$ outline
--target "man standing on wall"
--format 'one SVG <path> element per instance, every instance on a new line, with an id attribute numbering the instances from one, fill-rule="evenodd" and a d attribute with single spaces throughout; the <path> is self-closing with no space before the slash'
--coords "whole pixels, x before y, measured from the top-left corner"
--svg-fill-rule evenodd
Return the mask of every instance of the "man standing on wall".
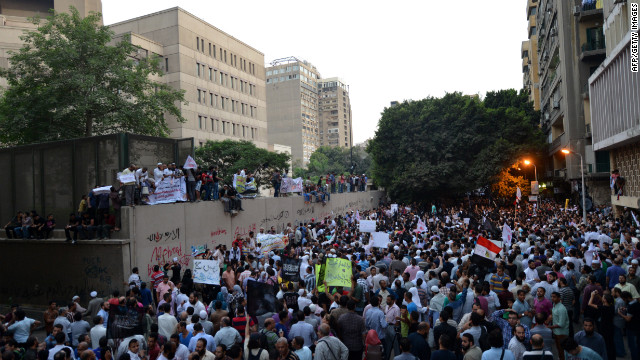
<path id="1" fill-rule="evenodd" d="M 135 176 L 133 181 L 129 181 L 125 183 L 122 183 L 125 195 L 125 206 L 134 206 L 135 180 Z M 124 169 L 121 174 L 124 175 L 134 174 L 135 170 L 135 164 L 131 163 L 128 168 Z"/>

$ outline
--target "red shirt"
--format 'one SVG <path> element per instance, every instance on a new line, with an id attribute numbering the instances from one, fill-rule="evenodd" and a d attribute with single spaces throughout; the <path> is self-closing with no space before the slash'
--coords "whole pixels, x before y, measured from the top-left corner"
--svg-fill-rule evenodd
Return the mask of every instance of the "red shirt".
<path id="1" fill-rule="evenodd" d="M 156 360 L 158 357 L 160 353 L 160 348 L 158 344 L 156 343 L 154 348 L 151 348 L 148 350 L 149 354 L 149 360 Z"/>
<path id="2" fill-rule="evenodd" d="M 247 320 L 246 316 L 241 316 L 243 317 L 237 317 L 233 318 L 232 322 L 232 326 L 239 332 L 244 335 Z M 249 318 L 250 322 L 249 321 L 250 327 L 255 325 L 255 323 L 253 319 Z"/>
<path id="3" fill-rule="evenodd" d="M 151 279 L 153 282 L 153 288 L 156 289 L 158 285 L 162 282 L 164 276 L 164 272 L 160 271 L 155 272 L 151 275 Z"/>

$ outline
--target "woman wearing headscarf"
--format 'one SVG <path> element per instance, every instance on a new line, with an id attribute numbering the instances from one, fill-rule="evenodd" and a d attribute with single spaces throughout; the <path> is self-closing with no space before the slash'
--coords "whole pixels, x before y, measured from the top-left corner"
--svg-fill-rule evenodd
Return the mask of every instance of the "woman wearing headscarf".
<path id="1" fill-rule="evenodd" d="M 418 286 L 422 289 L 427 289 L 427 285 L 425 280 L 424 277 L 424 271 L 420 270 L 416 273 L 416 275 L 414 283 L 417 283 L 417 279 L 422 279 L 422 285 Z"/>
<path id="2" fill-rule="evenodd" d="M 381 340 L 380 340 L 376 331 L 372 329 L 367 332 L 365 343 L 365 360 L 383 360 L 383 353 Z"/>
<path id="3" fill-rule="evenodd" d="M 182 280 L 182 285 L 180 291 L 181 293 L 189 295 L 193 290 L 193 282 L 192 273 L 191 269 L 186 269 L 183 275 Z"/>
<path id="4" fill-rule="evenodd" d="M 307 275 L 306 270 L 309 266 L 308 259 L 309 261 L 309 256 L 307 255 L 305 255 L 301 257 L 300 274 L 300 279 L 303 280 L 306 276 Z"/>
<path id="5" fill-rule="evenodd" d="M 244 298 L 244 295 L 240 286 L 238 285 L 234 285 L 233 289 L 233 293 L 229 295 L 227 301 L 228 305 L 230 308 L 230 313 L 235 315 L 235 311 L 237 308 L 241 303 Z"/>
<path id="6" fill-rule="evenodd" d="M 225 286 L 221 286 L 221 291 L 217 293 L 216 298 L 216 299 L 212 301 L 209 305 L 209 311 L 214 313 L 215 309 L 215 302 L 219 300 L 222 304 L 222 310 L 228 310 L 227 305 L 228 307 L 227 299 L 229 294 L 227 289 Z"/>

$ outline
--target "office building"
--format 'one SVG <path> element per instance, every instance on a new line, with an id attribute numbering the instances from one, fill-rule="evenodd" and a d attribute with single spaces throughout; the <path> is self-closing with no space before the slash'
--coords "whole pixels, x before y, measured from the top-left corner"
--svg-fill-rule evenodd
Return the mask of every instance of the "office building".
<path id="1" fill-rule="evenodd" d="M 341 79 L 334 77 L 333 78 L 321 79 L 319 82 L 319 107 L 320 145 L 325 146 L 349 148 L 352 146 L 352 117 L 350 100 L 349 95 L 349 86 L 344 83 Z"/>
<path id="2" fill-rule="evenodd" d="M 577 191 L 584 171 L 589 194 L 596 204 L 609 203 L 608 187 L 609 155 L 605 152 L 594 152 L 592 144 L 590 106 L 588 83 L 589 77 L 605 58 L 605 41 L 603 33 L 603 12 L 601 0 L 596 1 L 564 0 L 539 0 L 536 12 L 537 52 L 539 68 L 541 127 L 548 140 L 549 145 L 546 164 L 547 178 L 551 178 L 558 192 L 566 190 Z M 584 157 L 584 169 L 580 169 L 580 157 L 574 154 L 566 155 L 560 151 L 565 147 Z M 567 180 L 572 186 L 564 189 L 558 185 Z M 568 197 L 567 193 L 561 197 Z"/>
<path id="3" fill-rule="evenodd" d="M 9 51 L 16 51 L 22 47 L 24 43 L 20 38 L 26 30 L 35 30 L 36 26 L 28 19 L 37 15 L 45 19 L 52 8 L 57 12 L 68 12 L 71 5 L 74 6 L 82 16 L 86 16 L 91 12 L 102 12 L 102 6 L 101 0 L 31 0 L 27 1 L 19 0 L 2 0 L 0 4 L 0 67 L 5 68 L 9 66 Z M 6 79 L 0 78 L 0 87 L 6 87 L 7 84 Z"/>
<path id="4" fill-rule="evenodd" d="M 533 102 L 534 110 L 540 110 L 540 92 L 538 54 L 538 40 L 536 22 L 538 4 L 538 0 L 528 0 L 526 11 L 528 23 L 528 40 L 522 42 L 521 48 L 521 52 L 523 76 L 523 87 L 529 91 L 529 99 Z"/>
<path id="5" fill-rule="evenodd" d="M 266 70 L 266 89 L 267 111 L 269 126 L 268 141 L 272 144 L 281 144 L 291 147 L 292 162 L 294 167 L 306 166 L 311 155 L 320 145 L 318 105 L 319 96 L 318 87 L 318 82 L 321 77 L 317 69 L 309 62 L 292 57 L 274 60 Z"/>
<path id="6" fill-rule="evenodd" d="M 162 11 L 110 25 L 118 37 L 130 36 L 132 43 L 139 47 L 138 56 L 159 56 L 164 72 L 163 76 L 153 79 L 185 91 L 185 99 L 188 103 L 179 105 L 186 123 L 180 123 L 171 117 L 167 119 L 171 137 L 178 138 L 194 137 L 196 146 L 200 146 L 208 140 L 222 140 L 227 139 L 251 141 L 261 148 L 267 148 L 267 134 L 264 54 L 261 52 L 179 7 Z"/>
<path id="7" fill-rule="evenodd" d="M 611 203 L 619 210 L 623 207 L 640 208 L 640 103 L 639 99 L 640 83 L 637 58 L 638 40 L 638 27 L 632 29 L 631 18 L 631 7 L 639 8 L 639 0 L 625 1 L 605 0 L 603 5 L 604 19 L 603 25 L 606 48 L 606 58 L 589 79 L 589 92 L 591 111 L 591 125 L 594 150 L 598 153 L 608 153 L 612 170 L 617 169 L 626 181 L 622 196 L 611 195 Z M 635 73 L 632 67 L 632 48 L 635 44 Z M 638 13 L 636 9 L 635 18 L 637 22 Z"/>

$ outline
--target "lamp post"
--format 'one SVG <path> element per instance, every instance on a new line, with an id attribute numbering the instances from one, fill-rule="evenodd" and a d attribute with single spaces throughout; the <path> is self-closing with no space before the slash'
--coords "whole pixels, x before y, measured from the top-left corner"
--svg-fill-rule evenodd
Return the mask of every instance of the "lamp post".
<path id="1" fill-rule="evenodd" d="M 528 160 L 524 160 L 524 163 L 527 165 L 533 165 L 534 167 L 535 181 L 538 182 L 537 175 L 537 168 L 535 164 Z"/>
<path id="2" fill-rule="evenodd" d="M 566 155 L 570 154 L 570 153 L 578 155 L 580 158 L 580 164 L 582 187 L 582 202 L 583 218 L 583 222 L 586 227 L 587 223 L 586 210 L 586 192 L 584 178 L 583 157 L 580 153 L 575 152 L 568 149 L 562 149 L 561 152 Z"/>

